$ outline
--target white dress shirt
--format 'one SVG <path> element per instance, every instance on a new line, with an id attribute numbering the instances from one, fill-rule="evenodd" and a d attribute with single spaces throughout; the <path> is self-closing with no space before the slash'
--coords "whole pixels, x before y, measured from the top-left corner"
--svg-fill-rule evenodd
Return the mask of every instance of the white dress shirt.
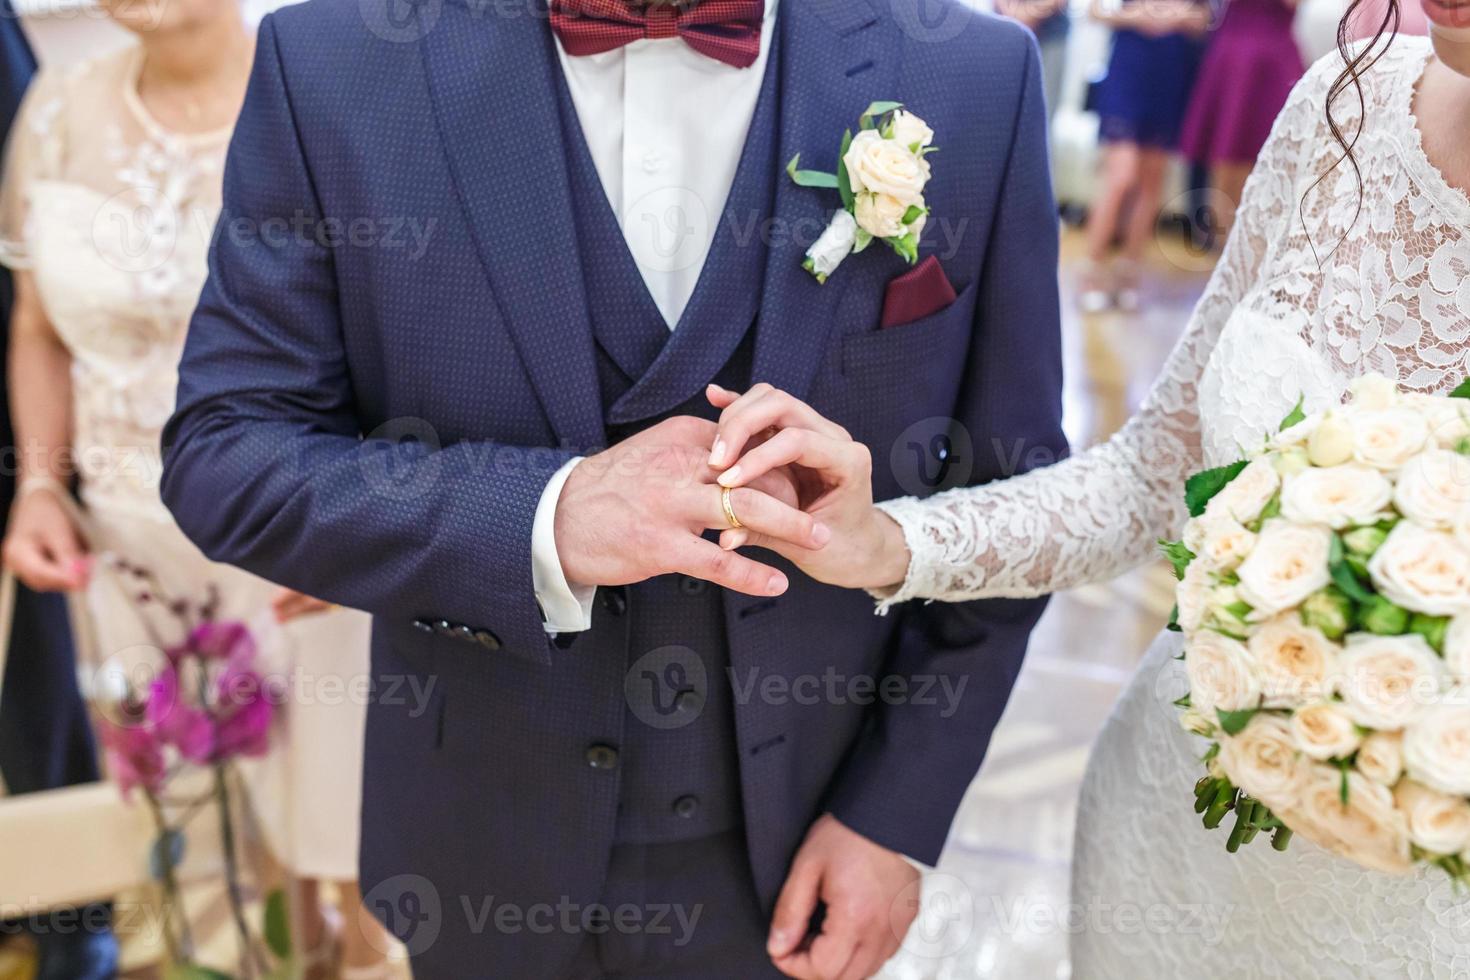
<path id="1" fill-rule="evenodd" d="M 777 0 L 767 0 L 758 60 L 748 68 L 737 68 L 696 52 L 680 39 L 640 40 L 611 52 L 575 58 L 556 48 L 583 134 L 607 198 L 649 292 L 670 329 L 675 328 L 694 291 L 734 181 L 769 59 Z M 563 466 L 545 487 L 533 522 L 533 586 L 551 634 L 590 629 L 594 589 L 567 582 L 555 547 L 554 516 L 559 495 L 578 459 Z"/>

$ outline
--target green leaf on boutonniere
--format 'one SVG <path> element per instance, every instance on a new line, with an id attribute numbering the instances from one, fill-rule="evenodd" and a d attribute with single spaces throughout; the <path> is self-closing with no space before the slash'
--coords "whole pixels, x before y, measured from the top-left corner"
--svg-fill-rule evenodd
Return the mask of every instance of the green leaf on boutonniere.
<path id="1" fill-rule="evenodd" d="M 871 103 L 860 117 L 860 127 L 864 130 L 870 130 L 876 128 L 875 119 L 901 108 L 904 103 L 892 101 L 876 101 Z"/>
<path id="2" fill-rule="evenodd" d="M 1305 420 L 1304 405 L 1304 395 L 1299 397 L 1298 401 L 1291 411 L 1282 421 L 1278 430 L 1283 432 L 1295 425 Z"/>
<path id="3" fill-rule="evenodd" d="M 885 239 L 892 249 L 910 265 L 916 264 L 917 260 L 918 236 L 911 231 L 901 237 Z"/>
<path id="4" fill-rule="evenodd" d="M 1467 378 L 1449 393 L 1448 397 L 1466 399 L 1470 399 L 1470 378 Z"/>
<path id="5" fill-rule="evenodd" d="M 1178 621 L 1179 612 L 1177 603 L 1172 607 L 1168 623 L 1166 625 L 1167 630 L 1173 632 L 1183 632 L 1182 627 Z M 1176 659 L 1183 659 L 1183 653 Z"/>
<path id="6" fill-rule="evenodd" d="M 901 220 L 901 223 L 906 226 L 910 225 L 929 212 L 926 208 L 922 208 L 916 205 L 911 205 L 906 211 Z"/>
<path id="7" fill-rule="evenodd" d="M 1247 467 L 1248 461 L 1242 460 L 1227 466 L 1206 470 L 1192 476 L 1186 481 L 1185 494 L 1187 507 L 1191 517 L 1198 517 L 1203 514 L 1207 503 Z"/>
<path id="8" fill-rule="evenodd" d="M 813 170 L 798 170 L 800 154 L 796 154 L 789 163 L 786 169 L 791 178 L 797 185 L 805 187 L 835 189 L 839 187 L 837 175 Z"/>
<path id="9" fill-rule="evenodd" d="M 826 274 L 816 272 L 814 262 L 811 258 L 807 258 L 802 264 L 803 269 L 812 275 L 820 285 L 824 285 L 828 278 Z"/>
<path id="10" fill-rule="evenodd" d="M 856 233 L 854 246 L 852 250 L 853 255 L 859 253 L 866 249 L 874 240 L 874 236 L 869 232 L 864 229 L 859 228 Z"/>
<path id="11" fill-rule="evenodd" d="M 1221 729 L 1233 737 L 1243 731 L 1253 717 L 1257 714 L 1259 709 L 1246 709 L 1235 711 L 1228 711 L 1216 708 Z"/>
<path id="12" fill-rule="evenodd" d="M 935 152 L 939 151 L 940 147 L 932 145 L 931 146 L 914 149 L 913 152 L 922 157 Z"/>
<path id="13" fill-rule="evenodd" d="M 845 208 L 852 212 L 855 205 L 855 194 L 851 186 L 851 180 L 846 165 L 845 160 L 852 142 L 852 133 L 849 128 L 845 132 L 839 151 L 837 171 L 837 186 Z"/>

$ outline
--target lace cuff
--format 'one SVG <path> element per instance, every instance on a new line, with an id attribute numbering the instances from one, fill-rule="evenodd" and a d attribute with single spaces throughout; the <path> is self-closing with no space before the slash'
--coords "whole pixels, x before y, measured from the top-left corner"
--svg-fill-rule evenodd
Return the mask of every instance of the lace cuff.
<path id="1" fill-rule="evenodd" d="M 910 555 L 909 565 L 904 580 L 898 586 L 867 590 L 877 602 L 876 615 L 886 615 L 891 607 L 919 597 L 929 597 L 925 601 L 933 601 L 932 597 L 943 592 L 942 577 L 938 570 L 943 566 L 943 549 L 939 536 L 926 529 L 926 519 L 933 513 L 920 498 L 903 497 L 877 503 L 876 507 L 897 523 L 901 529 Z"/>

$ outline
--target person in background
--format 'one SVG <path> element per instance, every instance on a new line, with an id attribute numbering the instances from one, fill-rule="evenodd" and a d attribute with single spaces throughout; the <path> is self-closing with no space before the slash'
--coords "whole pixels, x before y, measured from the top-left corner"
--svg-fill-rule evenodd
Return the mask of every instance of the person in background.
<path id="1" fill-rule="evenodd" d="M 1199 36 L 1210 26 L 1209 8 L 1189 0 L 1094 0 L 1090 16 L 1114 30 L 1113 47 L 1107 71 L 1094 90 L 1093 105 L 1099 116 L 1103 174 L 1101 191 L 1090 212 L 1087 230 L 1089 261 L 1079 297 L 1083 312 L 1100 313 L 1114 304 L 1124 310 L 1137 309 L 1140 264 L 1143 252 L 1156 227 L 1170 155 L 1175 149 L 1199 58 Z M 1121 236 L 1121 258 L 1109 265 L 1113 244 Z"/>
<path id="2" fill-rule="evenodd" d="M 1422 36 L 1429 34 L 1429 22 L 1422 6 L 1418 4 L 1390 4 L 1389 0 L 1357 0 L 1355 7 L 1349 15 L 1349 28 L 1352 38 L 1359 41 L 1374 38 L 1381 30 L 1394 31 L 1399 34 Z M 1396 31 L 1392 18 L 1395 11 L 1397 15 Z"/>
<path id="3" fill-rule="evenodd" d="M 346 693 L 368 675 L 369 618 L 360 613 L 336 610 L 204 557 L 179 531 L 158 495 L 160 432 L 174 405 L 180 349 L 203 282 L 221 198 L 225 153 L 246 89 L 255 49 L 237 0 L 177 0 L 165 5 L 102 0 L 102 7 L 139 42 L 73 67 L 42 70 L 25 98 L 8 148 L 0 209 L 0 259 L 15 272 L 16 298 L 10 321 L 10 405 L 19 444 L 20 489 L 3 548 L 6 565 L 30 588 L 40 592 L 84 591 L 102 657 L 120 658 L 181 638 L 162 597 L 198 604 L 217 594 L 216 619 L 250 622 L 272 672 L 289 674 L 283 724 L 267 756 L 241 764 L 267 848 L 305 886 L 297 891 L 309 977 L 373 978 L 390 975 L 385 934 L 361 909 L 356 882 L 364 705 Z M 333 933 L 317 885 L 336 881 L 346 928 Z M 75 480 L 89 528 L 77 527 L 64 503 Z"/>
<path id="4" fill-rule="evenodd" d="M 1297 0 L 1227 0 L 1222 21 L 1204 57 L 1183 126 L 1180 151 L 1189 159 L 1209 166 L 1220 212 L 1217 219 L 1222 243 L 1228 235 L 1246 180 L 1293 88 L 1306 70 L 1292 30 Z"/>
<path id="5" fill-rule="evenodd" d="M 1071 22 L 1068 0 L 996 0 L 996 12 L 1016 20 L 1031 30 L 1036 37 L 1041 51 L 1044 90 L 1049 118 L 1054 116 L 1061 98 L 1066 65 Z"/>
<path id="6" fill-rule="evenodd" d="M 0 777 L 12 796 L 90 782 L 99 779 L 94 739 L 78 685 L 65 600 L 59 595 L 36 592 L 18 585 L 9 637 L 0 637 L 9 647 L 0 679 Z M 117 973 L 118 945 L 110 929 L 41 929 L 32 924 L 30 929 L 39 953 L 36 980 L 103 980 Z M 9 0 L 0 0 L 0 139 L 9 130 L 37 65 Z M 12 456 L 0 470 L 0 530 L 4 527 L 17 495 Z M 0 267 L 0 344 L 8 345 L 8 324 L 14 289 L 10 275 Z M 7 404 L 0 394 L 0 445 L 12 449 L 14 440 Z M 77 910 L 76 922 L 91 923 L 109 920 L 110 912 L 104 907 Z M 23 848 L 27 841 L 7 840 L 1 847 Z"/>

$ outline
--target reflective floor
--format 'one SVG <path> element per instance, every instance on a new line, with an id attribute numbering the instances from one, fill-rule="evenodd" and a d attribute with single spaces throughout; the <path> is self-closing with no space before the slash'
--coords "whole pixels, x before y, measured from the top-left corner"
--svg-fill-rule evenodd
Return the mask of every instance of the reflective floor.
<path id="1" fill-rule="evenodd" d="M 1003 978 L 1009 980 L 1068 978 L 1069 867 L 1077 794 L 1091 743 L 1135 664 L 1166 620 L 1172 601 L 1172 577 L 1162 564 L 1139 570 L 1112 583 L 1075 590 L 1055 597 L 1034 635 L 1024 669 L 981 772 L 969 790 L 936 873 L 925 883 L 925 914 L 908 937 L 903 951 L 880 976 L 888 980 Z M 1207 277 L 1208 260 L 1165 241 L 1151 254 L 1141 313 L 1084 316 L 1077 312 L 1077 285 L 1083 262 L 1079 233 L 1064 236 L 1062 282 L 1067 377 L 1066 424 L 1075 451 L 1107 439 L 1137 407 L 1184 326 Z"/>

